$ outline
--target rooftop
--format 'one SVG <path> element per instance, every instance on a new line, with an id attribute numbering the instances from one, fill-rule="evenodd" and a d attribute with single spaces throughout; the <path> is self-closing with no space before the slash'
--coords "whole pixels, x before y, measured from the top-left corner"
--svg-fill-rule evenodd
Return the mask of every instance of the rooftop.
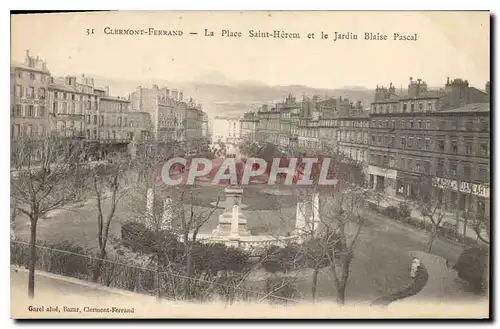
<path id="1" fill-rule="evenodd" d="M 439 112 L 451 113 L 472 112 L 490 112 L 491 107 L 490 103 L 472 103 L 474 104 L 470 104 L 463 106 L 459 107 L 445 110 Z"/>

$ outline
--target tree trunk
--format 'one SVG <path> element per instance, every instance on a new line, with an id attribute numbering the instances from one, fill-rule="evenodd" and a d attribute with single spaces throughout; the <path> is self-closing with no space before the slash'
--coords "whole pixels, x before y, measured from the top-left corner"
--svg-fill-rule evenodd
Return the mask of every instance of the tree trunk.
<path id="1" fill-rule="evenodd" d="M 349 276 L 350 270 L 350 264 L 351 260 L 349 255 L 346 255 L 342 262 L 342 272 L 337 289 L 337 302 L 340 306 L 345 304 L 345 297 L 347 282 Z"/>
<path id="2" fill-rule="evenodd" d="M 192 270 L 193 272 L 192 265 L 192 260 L 191 249 L 189 243 L 186 239 L 185 244 L 185 250 L 186 270 L 186 279 L 184 286 L 185 295 L 187 298 L 191 298 L 191 284 Z"/>
<path id="3" fill-rule="evenodd" d="M 106 256 L 106 252 L 105 245 L 103 245 L 100 250 L 99 255 L 93 277 L 93 281 L 97 283 L 101 275 L 102 267 L 104 263 L 104 260 Z"/>
<path id="4" fill-rule="evenodd" d="M 38 219 L 37 216 L 30 216 L 31 225 L 30 226 L 30 233 L 29 256 L 28 269 L 29 273 L 28 282 L 28 294 L 29 298 L 34 298 L 35 294 L 34 295 L 35 283 L 35 276 L 36 254 L 36 246 L 37 224 Z"/>
<path id="5" fill-rule="evenodd" d="M 433 225 L 432 231 L 429 238 L 427 250 L 428 253 L 431 253 L 432 248 L 434 240 L 437 235 L 437 229 L 436 225 Z"/>
<path id="6" fill-rule="evenodd" d="M 340 305 L 344 305 L 345 303 L 345 299 L 346 283 L 341 281 L 340 283 L 339 281 L 339 285 L 337 288 L 337 295 L 336 299 L 338 304 Z"/>
<path id="7" fill-rule="evenodd" d="M 160 257 L 159 252 L 157 252 L 156 257 L 156 297 L 157 301 L 159 301 L 161 297 L 160 284 Z"/>
<path id="8" fill-rule="evenodd" d="M 463 231 L 463 248 L 465 249 L 467 245 L 466 235 L 467 231 L 468 220 L 468 216 L 467 214 L 464 218 Z"/>
<path id="9" fill-rule="evenodd" d="M 314 269 L 312 283 L 312 295 L 313 303 L 317 302 L 316 301 L 316 298 L 317 284 L 319 272 L 319 267 L 316 266 Z"/>

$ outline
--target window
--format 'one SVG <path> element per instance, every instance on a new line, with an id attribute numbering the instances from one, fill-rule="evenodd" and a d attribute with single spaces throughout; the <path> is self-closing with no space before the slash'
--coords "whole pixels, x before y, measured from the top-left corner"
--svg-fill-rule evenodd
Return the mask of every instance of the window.
<path id="1" fill-rule="evenodd" d="M 21 105 L 15 105 L 15 116 L 17 117 L 21 117 L 22 115 L 22 110 Z"/>
<path id="2" fill-rule="evenodd" d="M 415 162 L 415 170 L 419 172 L 422 170 L 421 165 L 421 163 L 419 159 L 418 158 Z"/>
<path id="3" fill-rule="evenodd" d="M 56 91 L 54 91 L 54 98 L 57 99 L 58 97 L 58 92 Z"/>
<path id="4" fill-rule="evenodd" d="M 423 169 L 424 173 L 430 174 L 430 167 L 431 169 L 430 161 L 428 160 L 424 160 L 423 165 L 424 163 Z"/>
<path id="5" fill-rule="evenodd" d="M 412 159 L 410 158 L 408 158 L 407 163 L 407 169 L 409 170 L 413 170 L 413 166 Z"/>
<path id="6" fill-rule="evenodd" d="M 457 163 L 454 161 L 450 161 L 450 173 L 451 177 L 456 177 L 457 173 Z"/>
<path id="7" fill-rule="evenodd" d="M 382 136 L 379 135 L 378 138 L 378 144 L 379 146 L 382 142 Z"/>
<path id="8" fill-rule="evenodd" d="M 472 140 L 467 140 L 464 142 L 465 150 L 465 154 L 472 154 Z"/>
<path id="9" fill-rule="evenodd" d="M 29 77 L 30 75 L 30 80 L 34 81 L 36 78 L 35 74 L 34 73 L 30 73 Z"/>
<path id="10" fill-rule="evenodd" d="M 15 96 L 22 97 L 22 93 L 23 89 L 21 85 L 15 85 Z"/>
<path id="11" fill-rule="evenodd" d="M 406 148 L 406 139 L 405 137 L 401 137 L 401 148 Z"/>
<path id="12" fill-rule="evenodd" d="M 29 87 L 27 90 L 27 98 L 34 98 L 34 87 Z"/>
<path id="13" fill-rule="evenodd" d="M 421 101 L 419 104 L 419 111 L 423 111 L 423 104 Z"/>
<path id="14" fill-rule="evenodd" d="M 478 180 L 481 182 L 486 182 L 488 181 L 487 172 L 485 168 L 480 167 L 478 170 Z"/>
<path id="15" fill-rule="evenodd" d="M 480 155 L 484 157 L 485 157 L 489 156 L 488 145 L 488 143 L 484 141 L 480 141 L 479 145 L 480 151 Z"/>
<path id="16" fill-rule="evenodd" d="M 97 125 L 97 115 L 94 115 L 93 118 L 93 124 L 96 125 Z"/>
<path id="17" fill-rule="evenodd" d="M 467 119 L 466 121 L 465 119 L 464 125 L 464 129 L 467 131 L 473 131 L 473 121 L 469 119 Z"/>
<path id="18" fill-rule="evenodd" d="M 67 94 L 65 93 L 63 93 L 63 99 L 66 100 L 67 98 Z"/>
<path id="19" fill-rule="evenodd" d="M 407 104 L 403 104 L 403 108 L 402 109 L 404 114 L 406 112 L 407 108 Z"/>
<path id="20" fill-rule="evenodd" d="M 416 149 L 421 149 L 421 138 L 416 138 Z"/>
<path id="21" fill-rule="evenodd" d="M 432 102 L 428 102 L 427 105 L 427 110 L 430 110 L 428 111 L 432 110 Z"/>
<path id="22" fill-rule="evenodd" d="M 451 129 L 452 130 L 457 130 L 458 128 L 458 121 L 456 119 L 452 119 L 451 121 L 450 119 Z"/>
<path id="23" fill-rule="evenodd" d="M 445 150 L 445 143 L 444 139 L 439 139 L 438 142 L 438 151 L 440 152 L 444 152 Z"/>
<path id="24" fill-rule="evenodd" d="M 104 124 L 104 116 L 102 115 L 100 115 L 99 120 L 99 126 L 103 126 Z"/>
<path id="25" fill-rule="evenodd" d="M 410 122 L 410 128 L 413 129 L 414 127 L 414 123 L 412 119 Z"/>
<path id="26" fill-rule="evenodd" d="M 442 177 L 444 174 L 444 161 L 442 159 L 438 159 L 437 162 L 436 171 L 436 175 L 440 177 Z"/>
<path id="27" fill-rule="evenodd" d="M 408 148 L 412 148 L 413 144 L 413 137 L 409 137 L 408 140 L 407 146 Z"/>
<path id="28" fill-rule="evenodd" d="M 431 144 L 430 138 L 426 138 L 425 141 L 425 148 L 423 149 L 427 150 L 430 150 L 430 142 Z"/>
<path id="29" fill-rule="evenodd" d="M 385 146 L 389 146 L 389 136 L 385 136 Z"/>
<path id="30" fill-rule="evenodd" d="M 396 147 L 395 142 L 395 137 L 393 136 L 391 136 L 391 147 Z"/>
<path id="31" fill-rule="evenodd" d="M 62 104 L 62 113 L 65 114 L 67 113 L 67 104 L 68 103 L 64 102 Z"/>
<path id="32" fill-rule="evenodd" d="M 32 105 L 28 105 L 27 114 L 28 117 L 33 117 L 34 115 L 34 106 Z"/>
<path id="33" fill-rule="evenodd" d="M 70 95 L 72 96 L 71 98 L 74 102 L 75 100 L 75 94 Z"/>
<path id="34" fill-rule="evenodd" d="M 482 131 L 488 131 L 489 125 L 489 120 L 485 119 L 481 119 L 483 118 L 479 119 L 479 130 Z"/>
<path id="35" fill-rule="evenodd" d="M 23 76 L 23 72 L 20 70 L 18 70 L 17 73 L 18 78 L 22 78 Z"/>
<path id="36" fill-rule="evenodd" d="M 90 124 L 91 122 L 91 116 L 89 115 L 87 115 L 87 121 L 86 119 L 87 124 Z M 89 131 L 89 135 L 90 137 L 90 133 Z"/>
<path id="37" fill-rule="evenodd" d="M 393 119 L 391 123 L 391 128 L 394 129 L 396 128 L 396 123 Z"/>
<path id="38" fill-rule="evenodd" d="M 422 126 L 422 121 L 420 120 L 419 119 L 417 125 L 419 129 L 420 129 L 424 128 Z"/>
<path id="39" fill-rule="evenodd" d="M 118 126 L 120 126 L 121 128 L 122 124 L 122 119 L 120 116 L 118 119 Z"/>
<path id="40" fill-rule="evenodd" d="M 427 129 L 431 129 L 431 122 L 432 121 L 428 120 L 424 123 L 426 124 L 425 128 Z"/>
<path id="41" fill-rule="evenodd" d="M 415 104 L 413 103 L 409 106 L 411 106 L 411 112 L 414 112 Z"/>
<path id="42" fill-rule="evenodd" d="M 40 117 L 44 117 L 45 115 L 45 106 L 39 106 L 38 111 L 38 116 Z"/>
<path id="43" fill-rule="evenodd" d="M 405 169 L 406 167 L 406 159 L 402 157 L 400 161 L 400 165 L 401 169 Z"/>
<path id="44" fill-rule="evenodd" d="M 454 153 L 458 153 L 458 144 L 457 140 L 452 140 L 451 143 L 451 152 Z"/>
<path id="45" fill-rule="evenodd" d="M 467 164 L 464 164 L 463 167 L 463 172 L 462 179 L 465 181 L 470 181 L 471 175 L 471 166 Z"/>

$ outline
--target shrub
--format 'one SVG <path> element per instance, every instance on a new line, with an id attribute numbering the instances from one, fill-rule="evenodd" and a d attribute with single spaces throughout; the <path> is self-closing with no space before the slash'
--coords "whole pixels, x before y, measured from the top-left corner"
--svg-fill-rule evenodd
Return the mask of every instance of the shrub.
<path id="1" fill-rule="evenodd" d="M 192 254 L 192 258 L 194 265 L 194 269 L 196 273 L 208 273 L 215 275 L 220 271 L 228 271 L 241 272 L 247 268 L 249 256 L 246 252 L 235 248 L 229 248 L 222 244 L 210 244 L 196 243 L 193 247 Z"/>
<path id="2" fill-rule="evenodd" d="M 399 219 L 398 212 L 398 208 L 394 206 L 387 206 L 382 212 L 384 215 L 390 218 L 395 219 Z"/>
<path id="3" fill-rule="evenodd" d="M 150 254 L 156 252 L 157 244 L 160 243 L 163 250 L 166 246 L 172 246 L 178 243 L 176 236 L 166 231 L 156 232 L 150 229 L 143 223 L 135 221 L 126 221 L 121 228 L 121 236 L 123 245 L 132 251 L 146 254 Z"/>
<path id="4" fill-rule="evenodd" d="M 401 202 L 403 203 L 400 203 L 397 210 L 398 214 L 397 213 L 398 219 L 398 220 L 403 221 L 408 221 L 409 218 L 411 218 L 411 209 L 409 205 L 405 203 Z"/>
<path id="5" fill-rule="evenodd" d="M 292 269 L 297 267 L 298 263 L 300 260 L 300 251 L 298 247 L 294 245 L 290 245 L 283 247 L 275 246 L 271 246 L 266 249 L 261 257 L 262 263 L 263 268 L 268 272 L 273 273 L 280 272 L 285 273 Z"/>
<path id="6" fill-rule="evenodd" d="M 466 282 L 473 291 L 477 293 L 481 293 L 487 291 L 488 281 L 488 271 L 489 251 L 487 246 L 475 245 L 467 248 L 462 252 L 454 268 L 457 272 L 459 277 Z"/>
<path id="7" fill-rule="evenodd" d="M 49 244 L 38 240 L 37 245 L 37 254 L 36 269 L 62 275 L 65 275 L 78 278 L 86 278 L 91 268 L 91 259 L 84 256 L 88 254 L 84 248 L 70 241 L 61 241 L 54 244 Z M 19 265 L 27 265 L 29 258 L 29 248 L 28 244 L 11 243 L 11 263 Z"/>
<path id="8" fill-rule="evenodd" d="M 60 250 L 62 251 L 53 250 L 50 260 L 49 272 L 70 276 L 78 276 L 78 274 L 88 275 L 90 261 L 92 260 L 82 255 L 86 255 L 89 253 L 83 247 L 78 245 L 73 242 L 65 240 L 51 245 L 46 246 L 50 248 Z M 71 253 L 60 252 L 65 251 L 69 252 Z"/>

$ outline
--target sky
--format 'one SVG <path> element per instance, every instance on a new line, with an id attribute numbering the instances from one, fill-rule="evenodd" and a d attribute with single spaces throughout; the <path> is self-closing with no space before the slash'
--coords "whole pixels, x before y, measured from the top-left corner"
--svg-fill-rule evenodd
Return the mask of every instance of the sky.
<path id="1" fill-rule="evenodd" d="M 116 79 L 138 80 L 163 79 L 170 81 L 191 81 L 195 80 L 221 82 L 250 80 L 272 85 L 300 84 L 320 88 L 340 88 L 344 86 L 362 86 L 370 88 L 391 82 L 398 87 L 407 85 L 409 77 L 423 78 L 429 86 L 443 86 L 447 77 L 468 79 L 471 85 L 483 89 L 490 75 L 490 23 L 489 12 L 303 12 L 124 12 L 39 14 L 11 16 L 11 54 L 13 60 L 22 61 L 26 49 L 46 60 L 53 75 L 77 74 L 96 75 Z M 110 35 L 103 34 L 106 27 L 121 29 L 136 29 L 183 30 L 183 37 Z M 248 38 L 249 29 L 265 31 L 280 30 L 300 33 L 302 39 L 270 39 Z M 357 33 L 362 40 L 365 32 L 386 33 L 391 41 L 341 40 L 334 42 L 331 38 L 335 31 L 342 33 Z M 393 33 L 418 34 L 418 41 L 392 41 Z M 220 37 L 222 28 L 242 32 L 243 38 Z M 205 28 L 216 33 L 214 37 L 203 37 Z M 330 39 L 320 40 L 321 31 L 330 35 Z M 315 33 L 315 39 L 307 39 L 307 33 Z M 94 29 L 94 34 L 87 36 L 87 29 Z M 188 35 L 196 31 L 199 35 Z"/>

